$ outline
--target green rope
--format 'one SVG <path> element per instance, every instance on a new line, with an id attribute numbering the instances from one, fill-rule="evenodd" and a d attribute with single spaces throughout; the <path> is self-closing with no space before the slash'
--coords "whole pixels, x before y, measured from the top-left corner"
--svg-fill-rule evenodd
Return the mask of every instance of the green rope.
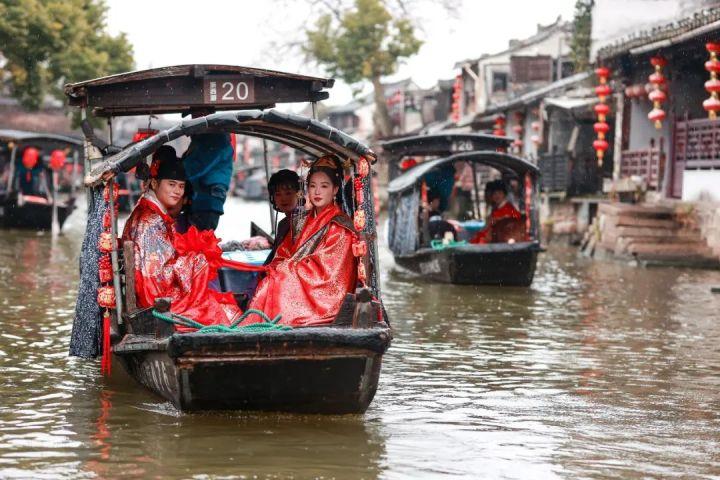
<path id="1" fill-rule="evenodd" d="M 291 326 L 278 324 L 282 315 L 277 315 L 274 319 L 270 319 L 264 312 L 254 309 L 249 309 L 230 325 L 211 325 L 207 326 L 187 317 L 170 312 L 169 316 L 152 309 L 153 317 L 173 324 L 196 329 L 200 333 L 258 333 L 270 331 L 279 331 L 292 330 Z M 240 326 L 239 324 L 251 314 L 259 315 L 263 320 L 263 322 Z"/>

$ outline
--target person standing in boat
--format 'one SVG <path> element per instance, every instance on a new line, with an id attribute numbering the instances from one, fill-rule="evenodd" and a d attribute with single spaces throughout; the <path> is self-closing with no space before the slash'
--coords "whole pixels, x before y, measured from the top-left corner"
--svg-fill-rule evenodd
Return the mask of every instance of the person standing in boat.
<path id="1" fill-rule="evenodd" d="M 319 325 L 332 323 L 338 313 L 346 295 L 355 290 L 357 265 L 352 249 L 357 237 L 352 221 L 334 201 L 341 186 L 342 170 L 337 159 L 332 156 L 324 156 L 317 160 L 308 173 L 308 197 L 311 205 L 301 232 L 296 236 L 286 235 L 278 247 L 273 260 L 266 268 L 266 276 L 259 284 L 249 308 L 261 310 L 272 318 L 278 314 L 282 315 L 281 323 L 294 326 Z M 245 323 L 255 323 L 261 321 L 257 315 L 250 315 Z"/>
<path id="2" fill-rule="evenodd" d="M 271 203 L 275 210 L 284 214 L 285 216 L 278 224 L 277 230 L 272 249 L 265 262 L 265 266 L 271 263 L 279 246 L 288 234 L 295 238 L 302 226 L 306 211 L 302 206 L 298 207 L 301 193 L 300 179 L 297 173 L 288 169 L 282 169 L 272 175 L 268 183 L 268 189 Z"/>
<path id="3" fill-rule="evenodd" d="M 183 156 L 183 162 L 187 175 L 187 179 L 193 190 L 192 205 L 188 221 L 200 230 L 216 230 L 220 217 L 224 212 L 224 205 L 232 176 L 233 162 L 233 148 L 228 133 L 206 133 L 192 136 L 190 145 Z"/>
<path id="4" fill-rule="evenodd" d="M 174 226 L 175 221 L 169 212 L 175 211 L 182 202 L 186 183 L 185 172 L 181 161 L 168 155 L 155 159 L 150 169 L 150 187 L 143 195 L 125 224 L 122 240 L 134 242 L 135 272 L 135 285 L 138 308 L 151 307 L 157 297 L 168 297 L 172 299 L 171 312 L 191 318 L 202 324 L 229 324 L 241 313 L 231 293 L 220 293 L 207 287 L 209 281 L 217 277 L 217 266 L 222 254 L 213 235 L 201 234 L 192 227 L 185 236 L 175 231 Z M 192 330 L 177 326 L 180 331 Z"/>
<path id="5" fill-rule="evenodd" d="M 513 230 L 512 235 L 517 236 L 515 232 L 519 229 L 514 227 L 522 227 L 522 218 L 521 214 L 508 199 L 508 195 L 507 188 L 504 181 L 499 179 L 487 183 L 485 191 L 485 195 L 491 206 L 491 212 L 488 218 L 488 226 L 484 229 L 478 232 L 470 241 L 470 243 L 490 243 L 494 241 L 505 241 L 503 233 L 498 230 L 501 223 L 509 225 L 502 230 Z"/>

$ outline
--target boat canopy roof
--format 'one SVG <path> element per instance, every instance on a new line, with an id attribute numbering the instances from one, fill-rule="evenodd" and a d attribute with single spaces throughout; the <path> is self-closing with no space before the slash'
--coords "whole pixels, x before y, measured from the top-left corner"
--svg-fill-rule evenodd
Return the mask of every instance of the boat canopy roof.
<path id="1" fill-rule="evenodd" d="M 494 150 L 498 148 L 504 148 L 509 146 L 513 139 L 508 137 L 476 133 L 448 133 L 438 132 L 438 133 L 400 138 L 381 142 L 382 149 L 396 159 L 411 155 L 420 155 L 447 156 L 462 152 Z"/>
<path id="2" fill-rule="evenodd" d="M 477 163 L 489 166 L 498 170 L 503 173 L 510 173 L 522 176 L 529 172 L 535 179 L 539 173 L 538 167 L 518 157 L 504 153 L 488 151 L 460 153 L 447 157 L 436 159 L 421 163 L 413 167 L 390 182 L 388 186 L 388 193 L 399 193 L 411 188 L 420 183 L 425 175 L 432 170 L 439 167 L 456 162 L 468 162 Z"/>
<path id="3" fill-rule="evenodd" d="M 70 105 L 92 109 L 96 116 L 113 116 L 187 112 L 194 110 L 211 111 L 268 108 L 278 103 L 313 102 L 328 99 L 329 93 L 323 90 L 333 87 L 334 79 L 307 76 L 269 70 L 238 66 L 205 64 L 192 64 L 157 68 L 124 73 L 66 85 L 65 90 Z"/>
<path id="4" fill-rule="evenodd" d="M 63 135 L 48 133 L 27 131 L 8 129 L 0 129 L 0 141 L 11 142 L 52 141 L 62 142 L 79 146 L 83 145 L 82 139 Z"/>
<path id="5" fill-rule="evenodd" d="M 280 112 L 275 110 L 246 110 L 234 112 L 220 112 L 203 117 L 185 120 L 177 125 L 127 147 L 117 154 L 107 157 L 101 162 L 86 176 L 85 183 L 90 186 L 98 183 L 103 173 L 127 171 L 162 145 L 182 136 L 214 132 L 236 133 L 271 140 L 291 147 L 316 158 L 328 154 L 338 155 L 342 160 L 346 159 L 353 163 L 361 157 L 365 157 L 373 164 L 376 160 L 376 155 L 367 145 L 332 127 L 318 121 L 302 116 Z"/>

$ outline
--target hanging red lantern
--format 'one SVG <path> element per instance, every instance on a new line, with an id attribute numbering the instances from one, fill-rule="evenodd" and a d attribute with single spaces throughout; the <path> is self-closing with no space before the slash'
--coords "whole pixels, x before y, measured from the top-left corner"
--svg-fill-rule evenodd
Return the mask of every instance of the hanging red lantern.
<path id="1" fill-rule="evenodd" d="M 30 170 L 36 167 L 38 163 L 39 159 L 39 150 L 34 147 L 27 147 L 23 153 L 22 160 L 22 164 L 26 169 Z"/>
<path id="2" fill-rule="evenodd" d="M 536 146 L 540 145 L 541 141 L 541 139 L 539 135 L 533 135 L 531 136 L 531 140 Z"/>
<path id="3" fill-rule="evenodd" d="M 540 130 L 540 122 L 538 121 L 533 121 L 531 124 L 531 126 L 532 130 L 537 132 L 538 131 Z"/>
<path id="4" fill-rule="evenodd" d="M 523 124 L 524 120 L 524 116 L 523 112 L 517 111 L 514 114 L 516 124 L 513 126 L 513 130 L 517 136 L 512 145 L 516 148 L 516 153 L 520 154 L 522 152 L 523 142 L 523 136 L 524 128 Z"/>
<path id="5" fill-rule="evenodd" d="M 519 135 L 522 134 L 523 130 L 523 127 L 520 125 L 514 125 L 513 127 L 513 131 L 517 134 Z"/>
<path id="6" fill-rule="evenodd" d="M 647 78 L 653 86 L 653 90 L 649 92 L 648 97 L 653 103 L 653 108 L 647 117 L 654 122 L 656 128 L 659 129 L 662 127 L 662 120 L 664 120 L 666 115 L 661 107 L 663 102 L 665 102 L 667 98 L 666 94 L 662 91 L 666 83 L 666 79 L 662 73 L 662 68 L 667 65 L 667 60 L 659 56 L 655 56 L 650 59 L 651 64 L 656 71 Z"/>
<path id="7" fill-rule="evenodd" d="M 712 42 L 707 42 L 706 49 L 710 55 L 710 59 L 705 64 L 705 68 L 710 74 L 710 80 L 705 83 L 705 89 L 710 93 L 710 97 L 703 102 L 703 107 L 708 113 L 709 118 L 713 120 L 717 118 L 717 114 L 720 110 L 720 81 L 717 74 L 720 73 L 720 60 L 718 60 L 718 53 L 720 53 L 720 43 Z"/>
<path id="8" fill-rule="evenodd" d="M 113 286 L 102 286 L 98 288 L 97 302 L 99 306 L 103 308 L 115 308 L 116 304 L 115 292 Z"/>
<path id="9" fill-rule="evenodd" d="M 504 129 L 506 122 L 504 115 L 500 114 L 495 119 L 493 134 L 494 135 L 500 136 L 504 136 L 506 135 L 506 131 Z"/>
<path id="10" fill-rule="evenodd" d="M 106 253 L 110 253 L 113 249 L 113 236 L 111 232 L 104 231 L 106 232 L 101 232 L 99 237 L 98 244 L 98 248 L 101 252 Z"/>
<path id="11" fill-rule="evenodd" d="M 56 171 L 62 169 L 65 164 L 66 160 L 66 155 L 64 151 L 60 150 L 52 150 L 50 157 L 50 168 Z"/>
<path id="12" fill-rule="evenodd" d="M 605 153 L 609 147 L 608 143 L 605 139 L 610 127 L 606 122 L 606 117 L 610 112 L 610 108 L 606 101 L 608 97 L 612 94 L 612 90 L 608 83 L 608 78 L 610 75 L 610 70 L 606 67 L 598 67 L 595 71 L 600 84 L 596 87 L 595 92 L 600 102 L 594 106 L 594 110 L 598 117 L 598 121 L 594 124 L 594 129 L 597 134 L 597 138 L 593 143 L 593 148 L 595 149 L 598 161 L 598 165 L 602 167 L 603 158 Z"/>

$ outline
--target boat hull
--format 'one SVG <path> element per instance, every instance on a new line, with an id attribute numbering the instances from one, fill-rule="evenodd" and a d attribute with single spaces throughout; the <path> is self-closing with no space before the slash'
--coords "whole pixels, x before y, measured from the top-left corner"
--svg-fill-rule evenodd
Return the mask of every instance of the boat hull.
<path id="1" fill-rule="evenodd" d="M 523 242 L 512 244 L 466 245 L 438 250 L 430 248 L 424 248 L 410 254 L 394 256 L 396 264 L 431 280 L 445 283 L 475 285 L 529 286 L 532 282 L 540 249 L 536 242 Z"/>
<path id="2" fill-rule="evenodd" d="M 355 329 L 319 327 L 258 334 L 175 334 L 163 340 L 157 340 L 150 336 L 128 335 L 114 348 L 130 376 L 183 411 L 232 410 L 255 410 L 331 414 L 362 413 L 367 409 L 377 389 L 383 353 L 390 343 L 390 333 L 388 328 Z"/>
<path id="3" fill-rule="evenodd" d="M 38 230 L 50 230 L 52 227 L 52 205 L 26 202 L 21 205 L 18 204 L 15 198 L 9 198 L 0 202 L 0 225 L 4 228 L 12 228 Z M 68 205 L 58 206 L 58 222 L 61 229 L 65 221 L 74 209 L 74 203 L 72 202 Z"/>

